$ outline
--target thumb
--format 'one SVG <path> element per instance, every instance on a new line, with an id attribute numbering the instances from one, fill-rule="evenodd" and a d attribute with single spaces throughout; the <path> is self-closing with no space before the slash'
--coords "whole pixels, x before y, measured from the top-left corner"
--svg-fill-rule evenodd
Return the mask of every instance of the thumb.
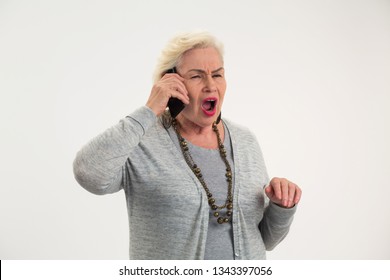
<path id="1" fill-rule="evenodd" d="M 272 198 L 274 194 L 273 190 L 269 184 L 264 190 L 265 190 L 266 195 L 270 198 Z"/>

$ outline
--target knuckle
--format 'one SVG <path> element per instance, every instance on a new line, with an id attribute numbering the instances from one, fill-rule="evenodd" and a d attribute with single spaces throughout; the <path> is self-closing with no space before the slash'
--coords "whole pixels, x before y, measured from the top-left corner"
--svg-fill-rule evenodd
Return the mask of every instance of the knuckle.
<path id="1" fill-rule="evenodd" d="M 276 177 L 275 177 L 271 179 L 271 183 L 279 183 L 280 182 L 280 178 Z"/>

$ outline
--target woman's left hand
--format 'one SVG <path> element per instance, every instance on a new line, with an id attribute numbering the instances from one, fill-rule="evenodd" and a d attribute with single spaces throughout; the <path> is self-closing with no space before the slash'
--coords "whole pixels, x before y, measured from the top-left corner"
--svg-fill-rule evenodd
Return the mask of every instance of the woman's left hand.
<path id="1" fill-rule="evenodd" d="M 297 204 L 300 200 L 302 192 L 300 188 L 295 184 L 284 178 L 276 178 L 276 177 L 271 180 L 269 185 L 265 189 L 266 194 L 272 202 L 282 207 L 286 208 L 290 208 Z"/>

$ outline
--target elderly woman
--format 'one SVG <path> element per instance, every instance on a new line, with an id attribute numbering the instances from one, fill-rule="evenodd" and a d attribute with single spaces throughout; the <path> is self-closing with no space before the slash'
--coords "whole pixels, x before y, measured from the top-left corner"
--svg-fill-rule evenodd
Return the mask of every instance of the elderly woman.
<path id="1" fill-rule="evenodd" d="M 171 40 L 163 52 L 157 66 L 154 85 L 145 106 L 138 109 L 92 140 L 79 151 L 74 162 L 74 173 L 79 184 L 94 194 L 109 194 L 124 189 L 127 203 L 130 235 L 130 259 L 266 259 L 266 250 L 272 250 L 287 234 L 302 193 L 297 185 L 285 179 L 275 178 L 269 180 L 261 151 L 254 135 L 245 128 L 221 118 L 221 110 L 225 95 L 226 85 L 222 46 L 213 36 L 204 32 L 193 32 L 180 35 Z"/>

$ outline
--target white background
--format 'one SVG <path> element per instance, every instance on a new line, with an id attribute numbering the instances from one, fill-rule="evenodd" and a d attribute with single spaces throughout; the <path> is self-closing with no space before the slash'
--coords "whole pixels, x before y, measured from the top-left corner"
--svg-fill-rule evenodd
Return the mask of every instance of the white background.
<path id="1" fill-rule="evenodd" d="M 371 0 L 221 1 L 179 1 L 72 0 L 62 1 L 38 0 L 0 0 L 0 165 L 0 259 L 128 259 L 128 224 L 124 192 L 106 196 L 92 195 L 79 186 L 73 178 L 72 163 L 76 153 L 86 142 L 146 102 L 152 83 L 152 73 L 161 50 L 169 39 L 178 32 L 205 28 L 226 44 L 225 66 L 227 73 L 228 88 L 222 115 L 250 128 L 257 136 L 263 151 L 270 176 L 286 177 L 300 185 L 304 194 L 289 235 L 275 250 L 268 255 L 270 259 L 390 259 L 390 1 Z"/>

